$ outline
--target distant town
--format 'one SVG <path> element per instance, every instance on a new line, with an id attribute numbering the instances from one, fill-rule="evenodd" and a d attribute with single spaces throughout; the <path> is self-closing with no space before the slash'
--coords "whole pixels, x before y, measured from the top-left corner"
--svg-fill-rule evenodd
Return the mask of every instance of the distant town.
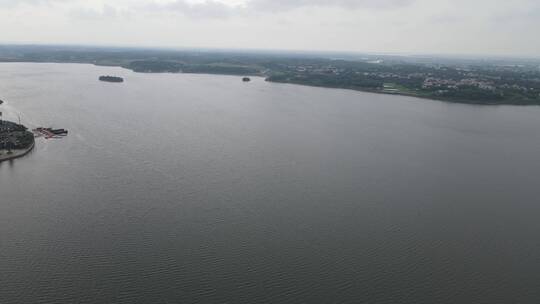
<path id="1" fill-rule="evenodd" d="M 373 62 L 358 62 L 338 60 L 332 62 L 288 65 L 278 72 L 269 76 L 268 81 L 304 84 L 325 87 L 347 88 L 375 92 L 406 95 L 450 101 L 463 103 L 484 104 L 540 104 L 540 65 L 522 66 L 514 65 L 510 66 L 493 64 L 473 65 L 449 65 L 410 63 L 406 62 L 387 62 L 380 60 Z"/>
<path id="2" fill-rule="evenodd" d="M 242 52 L 148 49 L 39 46 L 26 46 L 6 45 L 0 47 L 0 62 L 50 62 L 87 63 L 106 66 L 117 66 L 143 73 L 199 73 L 247 76 L 260 76 L 271 82 L 290 83 L 321 87 L 349 89 L 379 93 L 403 95 L 461 103 L 499 105 L 507 104 L 522 105 L 540 105 L 540 59 L 484 58 L 480 59 L 420 56 L 408 56 L 314 53 Z"/>

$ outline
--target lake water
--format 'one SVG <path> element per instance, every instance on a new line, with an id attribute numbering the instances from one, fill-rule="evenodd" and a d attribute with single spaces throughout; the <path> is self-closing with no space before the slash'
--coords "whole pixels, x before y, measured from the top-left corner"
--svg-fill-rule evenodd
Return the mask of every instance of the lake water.
<path id="1" fill-rule="evenodd" d="M 36 149 L 26 157 L 0 165 L 0 303 L 426 303 L 539 303 L 540 295 L 540 107 L 469 106 L 403 97 L 268 83 L 259 78 L 244 84 L 239 77 L 206 75 L 138 74 L 118 68 L 65 64 L 18 64 L 0 64 L 0 98 L 8 102 L 0 107 L 5 117 L 16 121 L 18 113 L 25 125 L 67 128 L 70 136 L 59 140 L 38 139 Z M 126 77 L 124 84 L 99 83 L 98 76 L 110 74 Z"/>

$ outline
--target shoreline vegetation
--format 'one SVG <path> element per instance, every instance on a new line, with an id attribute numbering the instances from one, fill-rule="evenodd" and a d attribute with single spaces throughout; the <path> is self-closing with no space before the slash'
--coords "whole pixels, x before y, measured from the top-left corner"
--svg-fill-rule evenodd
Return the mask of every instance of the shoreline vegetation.
<path id="1" fill-rule="evenodd" d="M 137 73 L 185 73 L 264 77 L 269 82 L 284 83 L 317 87 L 347 89 L 375 93 L 399 95 L 459 103 L 482 105 L 540 105 L 540 59 L 465 59 L 378 55 L 272 53 L 254 52 L 234 52 L 171 50 L 151 50 L 127 48 L 110 48 L 34 46 L 0 46 L 0 62 L 82 63 L 88 63 L 100 66 L 111 66 L 125 68 Z M 121 82 L 119 77 L 101 76 L 100 81 Z"/>
<path id="2" fill-rule="evenodd" d="M 35 143 L 34 134 L 28 130 L 25 126 L 8 121 L 0 120 L 0 162 L 11 160 L 25 156 L 34 149 Z"/>

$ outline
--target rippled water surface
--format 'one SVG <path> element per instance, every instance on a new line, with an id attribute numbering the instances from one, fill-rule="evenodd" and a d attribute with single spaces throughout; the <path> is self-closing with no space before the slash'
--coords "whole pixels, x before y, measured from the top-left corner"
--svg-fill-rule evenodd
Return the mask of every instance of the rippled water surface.
<path id="1" fill-rule="evenodd" d="M 540 107 L 480 107 L 357 92 L 267 83 L 260 79 L 244 84 L 239 77 L 202 75 L 138 74 L 117 68 L 64 64 L 0 64 L 0 99 L 7 101 L 0 109 L 8 119 L 16 120 L 18 113 L 26 125 L 68 128 L 71 134 L 63 140 L 38 140 L 36 149 L 27 157 L 0 165 L 0 303 L 454 303 L 539 303 L 540 295 Z M 124 76 L 125 84 L 98 83 L 97 77 L 106 74 Z"/>

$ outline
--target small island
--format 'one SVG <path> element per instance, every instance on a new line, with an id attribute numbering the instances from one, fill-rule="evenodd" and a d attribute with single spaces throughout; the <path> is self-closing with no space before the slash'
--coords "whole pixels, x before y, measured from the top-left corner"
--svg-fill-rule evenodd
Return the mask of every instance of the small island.
<path id="1" fill-rule="evenodd" d="M 112 76 L 100 76 L 99 79 L 100 81 L 107 82 L 120 83 L 124 82 L 124 79 L 120 77 Z"/>
<path id="2" fill-rule="evenodd" d="M 35 142 L 33 133 L 29 132 L 25 126 L 8 121 L 4 121 L 0 120 L 0 162 L 21 157 L 29 153 L 33 149 Z"/>

